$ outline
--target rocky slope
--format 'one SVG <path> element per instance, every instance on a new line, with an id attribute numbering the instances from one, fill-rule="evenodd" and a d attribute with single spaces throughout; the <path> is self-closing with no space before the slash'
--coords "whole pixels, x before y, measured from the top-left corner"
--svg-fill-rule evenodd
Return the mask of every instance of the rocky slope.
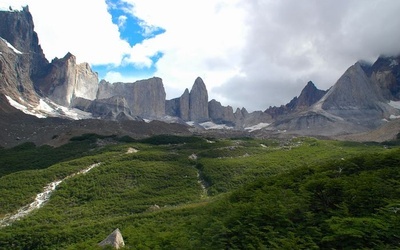
<path id="1" fill-rule="evenodd" d="M 369 78 L 367 74 L 360 63 L 356 63 L 347 70 L 320 100 L 305 110 L 281 117 L 271 125 L 276 129 L 290 131 L 290 133 L 306 135 L 341 136 L 348 134 L 360 133 L 361 132 L 366 133 L 378 128 L 399 115 L 399 109 L 390 104 L 390 100 L 385 98 L 382 89 L 373 78 Z M 381 70 L 379 66 L 369 73 L 372 77 Z"/>

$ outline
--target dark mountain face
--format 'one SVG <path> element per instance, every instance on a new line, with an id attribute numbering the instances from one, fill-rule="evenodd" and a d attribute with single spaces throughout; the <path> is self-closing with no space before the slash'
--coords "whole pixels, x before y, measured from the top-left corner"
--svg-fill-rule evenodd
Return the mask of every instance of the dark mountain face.
<path id="1" fill-rule="evenodd" d="M 48 63 L 48 62 L 39 43 L 39 39 L 37 34 L 34 30 L 34 25 L 33 20 L 28 7 L 24 7 L 22 11 L 18 12 L 19 11 L 12 12 L 4 11 L 0 11 L 0 36 L 10 43 L 18 50 L 23 53 L 27 53 L 29 56 L 30 66 L 28 74 L 34 79 L 39 75 L 43 74 L 42 70 Z"/>
<path id="2" fill-rule="evenodd" d="M 294 97 L 288 104 L 277 107 L 270 107 L 266 110 L 264 112 L 270 115 L 274 118 L 276 118 L 283 115 L 287 115 L 296 112 L 303 111 L 305 110 L 318 101 L 325 95 L 326 91 L 317 89 L 313 82 L 309 81 L 303 89 L 298 97 Z"/>
<path id="3" fill-rule="evenodd" d="M 376 62 L 370 67 L 365 69 L 366 73 L 371 79 L 380 89 L 383 95 L 387 99 L 392 100 L 396 100 L 396 101 L 400 100 L 400 56 L 394 57 L 382 57 L 384 56 L 378 58 Z"/>

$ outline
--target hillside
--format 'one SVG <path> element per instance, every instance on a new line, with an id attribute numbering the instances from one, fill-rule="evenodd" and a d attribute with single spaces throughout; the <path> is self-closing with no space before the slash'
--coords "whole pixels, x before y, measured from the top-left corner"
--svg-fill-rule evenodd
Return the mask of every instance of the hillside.
<path id="1" fill-rule="evenodd" d="M 379 144 L 330 141 L 307 138 L 297 138 L 289 140 L 265 140 L 244 138 L 222 139 L 195 137 L 158 136 L 136 141 L 126 138 L 87 135 L 75 138 L 70 143 L 60 148 L 42 147 L 27 145 L 9 149 L 1 149 L 0 165 L 2 169 L 0 180 L 0 219 L 15 213 L 18 209 L 27 204 L 51 182 L 62 180 L 45 204 L 19 220 L 0 228 L 0 249 L 56 249 L 99 249 L 97 244 L 118 227 L 122 234 L 126 249 L 247 249 L 273 248 L 322 249 L 393 248 L 399 245 L 398 236 L 399 221 L 396 213 L 400 197 L 398 179 L 400 172 L 399 148 L 395 142 Z M 96 166 L 85 174 L 72 175 L 90 166 Z M 37 163 L 34 167 L 21 154 Z M 71 154 L 71 148 L 75 148 L 80 154 Z"/>

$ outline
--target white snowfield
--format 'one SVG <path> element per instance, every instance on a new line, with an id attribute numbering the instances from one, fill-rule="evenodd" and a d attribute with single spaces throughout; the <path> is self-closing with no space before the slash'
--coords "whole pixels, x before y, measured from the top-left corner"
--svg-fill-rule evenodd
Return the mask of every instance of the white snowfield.
<path id="1" fill-rule="evenodd" d="M 84 174 L 88 172 L 92 169 L 100 165 L 102 163 L 95 163 L 84 169 L 78 172 L 66 177 L 63 179 L 54 181 L 45 186 L 43 192 L 40 193 L 36 195 L 35 200 L 31 203 L 19 209 L 16 214 L 7 215 L 2 219 L 0 221 L 0 228 L 5 227 L 10 225 L 14 222 L 24 217 L 33 211 L 40 208 L 49 200 L 52 193 L 60 183 L 67 179 L 77 175 L 80 174 Z"/>
<path id="2" fill-rule="evenodd" d="M 56 117 L 60 117 L 64 116 L 74 120 L 89 119 L 94 118 L 90 113 L 82 111 L 78 109 L 71 109 L 57 104 L 48 99 L 40 99 L 39 104 L 35 107 L 29 104 L 24 105 L 14 100 L 10 97 L 6 95 L 8 102 L 15 108 L 20 110 L 26 114 L 35 116 L 39 118 Z M 25 102 L 22 99 L 21 102 Z"/>
<path id="3" fill-rule="evenodd" d="M 5 39 L 0 37 L 1 40 L 6 43 L 8 47 L 14 51 L 15 53 L 20 54 L 24 54 L 18 50 L 6 40 Z"/>

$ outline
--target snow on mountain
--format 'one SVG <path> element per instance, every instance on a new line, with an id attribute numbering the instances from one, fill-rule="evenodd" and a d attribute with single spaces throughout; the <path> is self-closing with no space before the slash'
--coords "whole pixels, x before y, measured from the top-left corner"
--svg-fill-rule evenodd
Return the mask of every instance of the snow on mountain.
<path id="1" fill-rule="evenodd" d="M 390 100 L 389 105 L 393 107 L 393 108 L 400 109 L 400 101 L 391 101 Z"/>
<path id="2" fill-rule="evenodd" d="M 269 126 L 271 124 L 269 123 L 260 123 L 258 124 L 253 126 L 247 127 L 246 126 L 245 130 L 251 132 L 262 129 L 263 128 L 265 128 Z"/>
<path id="3" fill-rule="evenodd" d="M 12 49 L 15 53 L 20 54 L 24 54 L 18 50 L 13 46 L 6 40 L 5 39 L 0 37 L 0 39 L 4 41 L 10 49 Z"/>
<path id="4" fill-rule="evenodd" d="M 64 107 L 53 102 L 47 99 L 40 99 L 39 105 L 34 107 L 29 104 L 25 105 L 19 103 L 8 96 L 6 96 L 7 99 L 12 106 L 20 110 L 26 114 L 35 116 L 39 118 L 56 117 L 64 117 L 75 120 L 88 119 L 93 118 L 91 114 L 87 112 L 82 111 L 78 109 L 72 109 Z"/>

